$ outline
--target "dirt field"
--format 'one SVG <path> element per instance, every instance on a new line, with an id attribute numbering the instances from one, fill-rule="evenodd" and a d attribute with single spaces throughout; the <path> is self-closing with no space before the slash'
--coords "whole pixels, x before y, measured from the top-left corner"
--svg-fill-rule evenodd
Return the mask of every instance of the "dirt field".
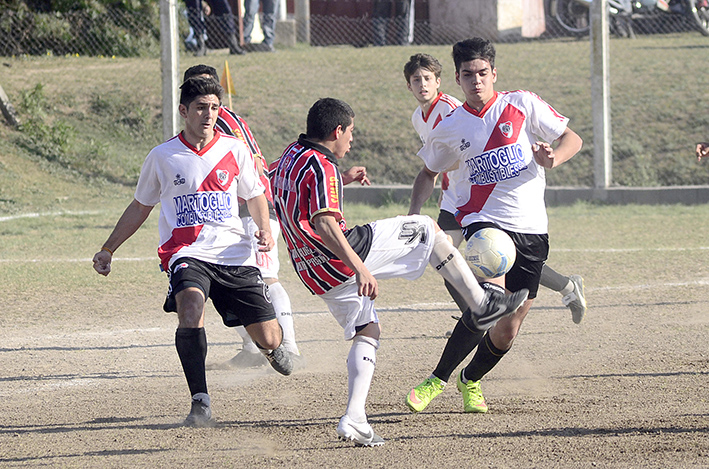
<path id="1" fill-rule="evenodd" d="M 189 410 L 189 395 L 173 344 L 176 317 L 159 312 L 166 279 L 140 270 L 103 279 L 86 276 L 87 285 L 73 296 L 58 295 L 52 289 L 29 296 L 10 293 L 5 301 L 13 321 L 3 320 L 0 351 L 2 361 L 0 466 L 123 467 L 407 467 L 658 467 L 709 467 L 709 355 L 707 349 L 709 332 L 705 298 L 707 281 L 679 272 L 673 280 L 664 280 L 644 270 L 610 285 L 601 271 L 586 277 L 590 310 L 582 325 L 574 325 L 558 294 L 543 289 L 512 351 L 484 380 L 483 389 L 491 410 L 485 415 L 465 415 L 454 383 L 421 414 L 411 414 L 403 403 L 407 391 L 431 372 L 444 345 L 444 331 L 453 328 L 455 312 L 435 274 L 428 272 L 418 282 L 385 281 L 379 304 L 384 332 L 368 406 L 370 422 L 387 443 L 380 448 L 358 448 L 336 439 L 335 427 L 346 405 L 346 344 L 342 332 L 317 298 L 310 297 L 289 273 L 284 280 L 294 303 L 297 338 L 308 367 L 287 378 L 265 368 L 243 372 L 214 370 L 207 372 L 217 428 L 193 429 L 179 426 Z M 208 313 L 209 364 L 219 363 L 235 354 L 237 333 L 222 326 L 211 306 Z"/>

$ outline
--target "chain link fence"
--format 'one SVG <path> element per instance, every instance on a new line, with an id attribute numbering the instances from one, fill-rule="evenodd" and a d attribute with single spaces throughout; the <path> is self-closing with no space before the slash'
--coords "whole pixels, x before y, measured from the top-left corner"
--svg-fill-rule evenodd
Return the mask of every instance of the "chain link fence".
<path id="1" fill-rule="evenodd" d="M 458 9 L 441 9 L 439 0 L 310 0 L 310 44 L 314 46 L 347 45 L 356 46 L 407 44 L 450 44 L 469 36 L 481 36 L 500 42 L 588 36 L 590 0 L 550 0 L 506 2 L 460 0 Z M 158 56 L 160 44 L 159 5 L 157 1 L 145 1 L 136 8 L 127 7 L 125 3 L 107 4 L 92 10 L 46 11 L 32 10 L 20 1 L 4 5 L 0 14 L 0 56 L 37 55 Z M 609 0 L 610 32 L 617 36 L 633 38 L 637 35 L 674 33 L 693 30 L 709 36 L 709 0 Z M 228 47 L 228 18 L 213 15 L 207 6 L 205 15 L 207 47 L 213 49 Z M 188 23 L 185 5 L 180 3 L 180 31 L 182 51 L 191 51 L 196 42 Z M 295 8 L 294 2 L 307 0 L 285 0 L 282 19 L 293 19 Z M 241 23 L 238 15 L 233 15 L 237 26 Z M 535 10 L 522 5 L 538 5 Z M 244 10 L 235 6 L 235 12 Z"/>

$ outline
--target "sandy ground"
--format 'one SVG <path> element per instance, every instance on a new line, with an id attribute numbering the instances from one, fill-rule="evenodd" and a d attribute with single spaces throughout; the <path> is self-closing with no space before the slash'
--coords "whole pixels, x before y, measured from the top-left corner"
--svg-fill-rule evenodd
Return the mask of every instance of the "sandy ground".
<path id="1" fill-rule="evenodd" d="M 445 343 L 444 332 L 453 328 L 455 310 L 435 275 L 429 272 L 418 282 L 384 281 L 379 306 L 384 333 L 367 407 L 371 425 L 387 442 L 380 448 L 357 448 L 336 438 L 335 427 L 346 406 L 346 358 L 349 345 L 319 299 L 310 296 L 291 278 L 286 284 L 294 303 L 297 339 L 308 366 L 285 378 L 266 368 L 241 371 L 211 370 L 207 376 L 218 426 L 201 430 L 179 426 L 189 410 L 189 395 L 174 347 L 175 316 L 160 312 L 161 296 L 117 282 L 100 303 L 86 295 L 60 295 L 40 292 L 31 299 L 10 296 L 5 302 L 13 318 L 22 309 L 23 321 L 5 320 L 0 334 L 1 384 L 0 466 L 103 467 L 309 467 L 579 467 L 709 467 L 709 320 L 702 281 L 637 284 L 631 275 L 622 285 L 605 284 L 600 274 L 586 289 L 591 308 L 582 325 L 574 325 L 558 294 L 543 289 L 512 351 L 484 380 L 483 389 L 490 409 L 487 414 L 463 414 L 462 400 L 453 383 L 421 414 L 412 414 L 403 403 L 408 390 L 430 374 Z M 227 360 L 240 348 L 235 331 L 225 328 L 210 306 L 207 316 L 210 365 Z"/>

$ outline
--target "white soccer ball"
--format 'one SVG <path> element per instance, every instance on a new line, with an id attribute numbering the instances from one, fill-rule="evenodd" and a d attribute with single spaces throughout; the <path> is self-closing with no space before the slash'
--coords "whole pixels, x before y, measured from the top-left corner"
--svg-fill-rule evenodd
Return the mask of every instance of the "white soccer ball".
<path id="1" fill-rule="evenodd" d="M 516 249 L 514 243 L 508 234 L 498 229 L 492 228 L 484 228 L 474 233 L 470 238 L 467 243 L 465 251 L 465 258 L 468 264 L 475 275 L 480 278 L 496 278 L 505 274 L 510 270 L 514 263 L 516 258 Z"/>

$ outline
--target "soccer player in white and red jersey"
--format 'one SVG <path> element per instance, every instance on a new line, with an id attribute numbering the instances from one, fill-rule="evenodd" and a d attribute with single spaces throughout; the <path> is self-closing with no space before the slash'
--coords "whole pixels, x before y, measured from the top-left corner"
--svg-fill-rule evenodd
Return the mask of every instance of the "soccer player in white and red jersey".
<path id="1" fill-rule="evenodd" d="M 459 322 L 447 342 L 437 367 L 429 377 L 408 393 L 407 402 L 413 411 L 421 411 L 441 392 L 453 371 L 477 345 L 477 350 L 472 360 L 457 377 L 457 387 L 463 393 L 464 411 L 469 412 L 487 412 L 487 407 L 480 388 L 480 379 L 495 366 L 510 348 L 537 294 L 542 268 L 548 254 L 547 214 L 544 201 L 545 171 L 559 165 L 573 157 L 582 146 L 582 139 L 567 126 L 568 120 L 537 96 L 527 91 L 498 92 L 493 88 L 497 78 L 495 63 L 495 48 L 489 40 L 474 38 L 456 43 L 453 48 L 456 79 L 466 97 L 465 103 L 450 114 L 431 132 L 426 143 L 419 153 L 425 164 L 414 182 L 410 212 L 418 213 L 424 201 L 431 196 L 436 175 L 456 164 L 465 171 L 465 176 L 456 181 L 456 220 L 461 224 L 466 240 L 477 230 L 490 226 L 504 230 L 512 237 L 517 249 L 517 260 L 507 275 L 491 281 L 512 290 L 529 289 L 529 298 L 515 314 L 502 318 L 477 343 L 475 337 L 478 332 L 470 330 Z"/>
<path id="2" fill-rule="evenodd" d="M 348 104 L 334 98 L 323 98 L 315 103 L 308 112 L 306 133 L 288 147 L 280 158 L 269 167 L 276 211 L 294 268 L 301 280 L 310 291 L 322 298 L 352 344 L 347 360 L 348 376 L 348 403 L 346 412 L 339 422 L 336 430 L 339 437 L 363 446 L 378 446 L 384 443 L 367 422 L 365 403 L 373 377 L 380 334 L 379 320 L 374 307 L 374 300 L 378 294 L 377 280 L 396 277 L 413 280 L 419 277 L 429 263 L 457 289 L 470 305 L 463 321 L 473 330 L 484 330 L 498 319 L 515 311 L 528 297 L 525 289 L 508 296 L 496 289 L 485 289 L 479 285 L 459 252 L 430 217 L 417 215 L 380 220 L 361 226 L 348 228 L 342 210 L 342 186 L 353 181 L 368 183 L 364 169 L 355 167 L 340 175 L 338 162 L 350 149 L 354 124 L 354 113 Z"/>
<path id="3" fill-rule="evenodd" d="M 237 197 L 245 200 L 259 229 L 255 234 L 261 250 L 270 250 L 274 244 L 269 225 L 268 208 L 263 186 L 255 170 L 250 152 L 240 140 L 214 130 L 223 90 L 212 78 L 195 77 L 185 81 L 181 87 L 179 111 L 185 122 L 184 129 L 179 135 L 156 147 L 149 153 L 142 167 L 134 197 L 101 249 L 93 258 L 94 268 L 100 275 L 110 274 L 112 254 L 144 223 L 155 205 L 161 204 L 159 224 L 160 243 L 158 251 L 162 266 L 169 274 L 169 291 L 163 308 L 167 312 L 176 312 L 178 319 L 175 343 L 192 398 L 191 410 L 184 424 L 190 426 L 212 426 L 210 398 L 207 388 L 205 366 L 207 343 L 204 327 L 205 301 L 210 298 L 226 326 L 244 325 L 274 368 L 282 374 L 291 374 L 292 361 L 281 345 L 282 333 L 256 263 L 249 236 L 238 215 Z"/>
<path id="4" fill-rule="evenodd" d="M 419 53 L 411 56 L 404 68 L 404 73 L 407 83 L 407 87 L 419 104 L 412 114 L 412 124 L 424 146 L 430 133 L 445 117 L 462 103 L 454 97 L 440 92 L 442 66 L 436 58 L 428 54 Z M 573 323 L 580 324 L 587 310 L 583 278 L 579 275 L 565 276 L 555 271 L 545 263 L 542 270 L 540 284 L 562 294 L 562 303 L 571 310 Z M 457 209 L 455 201 L 455 183 L 457 179 L 466 177 L 465 169 L 459 167 L 441 174 L 441 194 L 439 200 L 440 213 L 437 220 L 438 224 L 451 238 L 454 246 L 459 247 L 465 238 L 455 215 Z M 465 305 L 451 288 L 446 284 L 448 290 L 456 301 L 462 311 Z"/>
<path id="5" fill-rule="evenodd" d="M 289 296 L 278 277 L 280 266 L 278 255 L 278 243 L 269 251 L 260 251 L 256 243 L 252 242 L 257 264 L 264 280 L 268 286 L 270 297 L 276 313 L 276 317 L 283 331 L 283 346 L 291 355 L 294 365 L 303 366 L 304 362 L 296 343 L 292 308 Z M 220 105 L 216 129 L 227 135 L 233 135 L 245 143 L 254 159 L 256 169 L 265 188 L 265 195 L 269 205 L 270 225 L 274 241 L 280 235 L 280 228 L 273 209 L 271 188 L 265 170 L 267 164 L 258 144 L 245 120 L 226 106 Z M 243 326 L 237 326 L 236 330 L 242 338 L 243 343 L 242 350 L 229 360 L 216 366 L 220 368 L 245 368 L 266 365 L 266 361 Z M 218 82 L 219 78 L 215 68 L 204 64 L 199 64 L 185 70 L 183 80 L 196 76 L 208 76 Z M 259 229 L 248 212 L 248 208 L 240 199 L 240 216 L 250 236 L 254 239 L 253 234 Z"/>

